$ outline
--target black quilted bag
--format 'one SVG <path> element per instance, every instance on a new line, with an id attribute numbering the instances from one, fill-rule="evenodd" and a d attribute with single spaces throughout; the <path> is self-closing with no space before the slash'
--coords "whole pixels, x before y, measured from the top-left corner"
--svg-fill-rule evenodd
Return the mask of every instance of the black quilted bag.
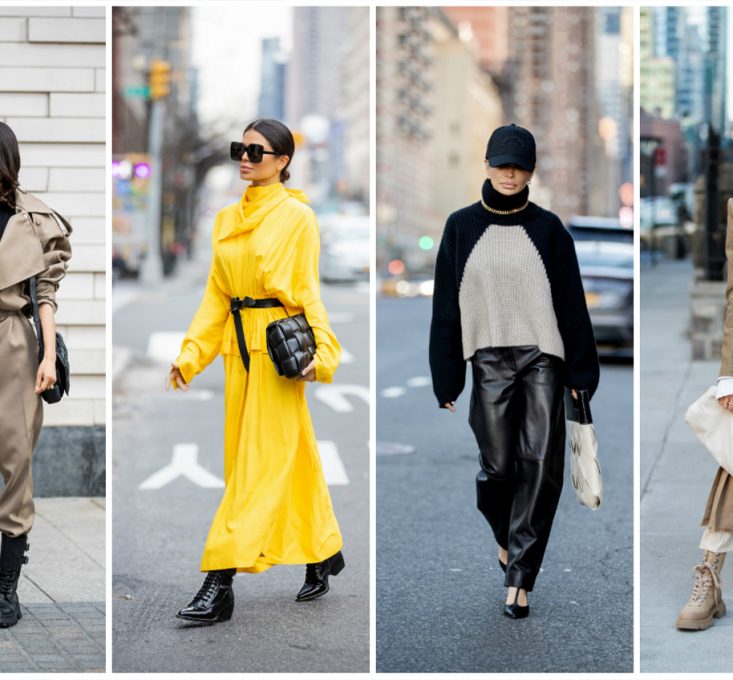
<path id="1" fill-rule="evenodd" d="M 302 372 L 312 361 L 316 352 L 316 344 L 312 330 L 303 314 L 299 314 L 294 316 L 283 318 L 270 323 L 266 329 L 266 342 L 269 355 L 275 365 L 278 375 L 290 378 L 296 378 L 301 376 Z"/>

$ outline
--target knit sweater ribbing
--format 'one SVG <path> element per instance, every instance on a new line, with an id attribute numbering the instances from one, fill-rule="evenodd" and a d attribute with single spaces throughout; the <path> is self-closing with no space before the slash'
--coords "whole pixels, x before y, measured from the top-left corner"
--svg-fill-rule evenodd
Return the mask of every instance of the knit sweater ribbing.
<path id="1" fill-rule="evenodd" d="M 456 400 L 465 385 L 465 362 L 484 347 L 537 345 L 543 352 L 565 359 L 565 383 L 568 387 L 595 391 L 599 377 L 598 357 L 572 238 L 556 216 L 531 202 L 523 211 L 508 215 L 491 214 L 478 202 L 452 214 L 447 220 L 436 263 L 429 355 L 434 391 L 440 405 Z"/>

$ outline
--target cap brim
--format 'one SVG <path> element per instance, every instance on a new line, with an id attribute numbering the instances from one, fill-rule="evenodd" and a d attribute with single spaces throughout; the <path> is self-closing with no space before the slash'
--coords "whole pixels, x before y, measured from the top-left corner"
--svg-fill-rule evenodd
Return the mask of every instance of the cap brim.
<path id="1" fill-rule="evenodd" d="M 498 167 L 504 165 L 514 164 L 522 168 L 528 172 L 532 172 L 535 167 L 530 165 L 527 159 L 513 154 L 502 154 L 489 157 L 488 159 L 490 167 Z"/>

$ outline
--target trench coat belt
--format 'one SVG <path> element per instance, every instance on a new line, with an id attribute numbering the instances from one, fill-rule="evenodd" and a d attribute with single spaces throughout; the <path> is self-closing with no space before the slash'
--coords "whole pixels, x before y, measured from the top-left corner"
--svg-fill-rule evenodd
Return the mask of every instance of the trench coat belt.
<path id="1" fill-rule="evenodd" d="M 257 299 L 247 296 L 242 299 L 236 297 L 231 299 L 230 306 L 230 310 L 233 315 L 239 350 L 246 371 L 249 372 L 250 360 L 243 329 L 240 313 L 241 308 L 265 308 L 284 307 L 283 303 L 277 298 L 265 298 Z"/>
<path id="2" fill-rule="evenodd" d="M 13 315 L 18 315 L 23 316 L 22 310 L 6 310 L 0 309 L 0 321 L 2 321 L 9 317 Z"/>

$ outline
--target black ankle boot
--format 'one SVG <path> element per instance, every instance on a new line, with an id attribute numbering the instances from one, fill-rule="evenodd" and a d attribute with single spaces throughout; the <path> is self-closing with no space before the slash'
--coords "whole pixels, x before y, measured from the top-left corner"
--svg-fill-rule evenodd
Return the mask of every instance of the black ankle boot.
<path id="1" fill-rule="evenodd" d="M 211 624 L 221 621 L 229 620 L 232 615 L 234 604 L 234 597 L 231 585 L 236 569 L 209 571 L 203 584 L 193 600 L 184 608 L 177 613 L 177 617 L 189 621 L 205 624 Z"/>
<path id="2" fill-rule="evenodd" d="M 341 550 L 334 555 L 321 562 L 306 565 L 306 576 L 304 584 L 300 590 L 296 597 L 296 601 L 305 601 L 314 599 L 328 592 L 329 588 L 328 575 L 335 576 L 341 572 L 345 565 L 345 562 Z"/>
<path id="3" fill-rule="evenodd" d="M 17 588 L 22 565 L 28 563 L 28 558 L 25 554 L 29 546 L 26 534 L 16 537 L 11 537 L 3 533 L 0 548 L 0 628 L 7 628 L 15 625 L 22 616 L 20 605 L 17 593 Z"/>

